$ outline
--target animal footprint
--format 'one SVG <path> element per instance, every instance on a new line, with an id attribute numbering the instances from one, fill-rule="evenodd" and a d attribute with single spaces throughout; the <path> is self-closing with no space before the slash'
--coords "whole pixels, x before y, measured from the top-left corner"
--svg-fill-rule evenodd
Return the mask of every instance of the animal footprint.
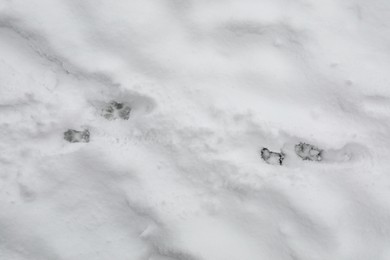
<path id="1" fill-rule="evenodd" d="M 131 109 L 130 106 L 127 105 L 123 103 L 115 102 L 117 101 L 111 101 L 104 109 L 103 107 L 102 116 L 109 120 L 113 120 L 118 119 L 128 120 L 130 116 Z"/>
<path id="2" fill-rule="evenodd" d="M 295 146 L 295 151 L 298 156 L 304 160 L 316 161 L 320 161 L 322 160 L 322 156 L 323 150 L 320 149 L 312 145 L 305 143 L 300 143 L 296 145 Z"/>
<path id="3" fill-rule="evenodd" d="M 285 155 L 282 151 L 281 153 L 273 152 L 266 148 L 263 148 L 261 151 L 261 157 L 266 163 L 274 165 L 282 165 L 283 161 L 285 157 Z"/>
<path id="4" fill-rule="evenodd" d="M 89 130 L 79 131 L 71 129 L 67 130 L 69 131 L 64 132 L 64 139 L 69 142 L 71 143 L 75 143 L 80 142 L 88 143 L 90 138 L 90 134 Z"/>

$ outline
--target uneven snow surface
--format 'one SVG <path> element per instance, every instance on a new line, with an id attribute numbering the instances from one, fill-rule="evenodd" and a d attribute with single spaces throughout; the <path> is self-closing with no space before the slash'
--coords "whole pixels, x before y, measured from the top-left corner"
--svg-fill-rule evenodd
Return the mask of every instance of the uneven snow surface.
<path id="1" fill-rule="evenodd" d="M 390 260 L 390 0 L 45 0 L 0 0 L 0 260 Z M 294 147 L 302 141 L 324 150 L 321 161 L 303 160 L 296 155 Z M 114 101 L 131 107 L 129 118 L 104 118 L 101 111 Z M 263 147 L 286 154 L 282 165 L 266 164 L 259 155 Z M 64 132 L 70 129 L 90 132 L 90 142 L 71 143 L 64 140 Z"/>

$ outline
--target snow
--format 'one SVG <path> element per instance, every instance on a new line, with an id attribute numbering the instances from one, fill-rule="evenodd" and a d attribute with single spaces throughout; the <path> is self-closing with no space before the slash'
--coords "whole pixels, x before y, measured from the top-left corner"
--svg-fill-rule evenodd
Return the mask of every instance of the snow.
<path id="1" fill-rule="evenodd" d="M 383 0 L 314 1 L 260 0 L 216 0 L 106 1 L 40 0 L 34 1 L 0 0 L 0 259 L 11 260 L 37 259 L 96 260 L 246 260 L 261 259 L 284 260 L 390 260 L 390 95 L 389 82 L 390 2 Z M 122 103 L 131 109 L 129 118 L 108 120 L 102 116 L 102 109 L 114 101 Z M 320 161 L 301 160 L 294 149 L 298 143 L 308 143 L 323 150 Z M 286 154 L 282 165 L 268 164 L 261 159 L 260 151 L 263 147 Z M 70 143 L 63 139 L 67 129 L 89 130 L 89 142 Z"/>

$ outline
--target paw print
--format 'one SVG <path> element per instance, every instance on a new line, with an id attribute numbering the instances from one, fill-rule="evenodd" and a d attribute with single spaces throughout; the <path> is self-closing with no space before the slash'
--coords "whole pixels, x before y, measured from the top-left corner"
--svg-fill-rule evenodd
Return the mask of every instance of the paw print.
<path id="1" fill-rule="evenodd" d="M 106 118 L 108 120 L 112 120 L 119 119 L 128 120 L 130 117 L 131 108 L 123 103 L 115 102 L 117 101 L 112 101 L 104 108 L 102 112 L 102 116 Z"/>
<path id="2" fill-rule="evenodd" d="M 88 143 L 90 138 L 90 134 L 89 130 L 79 131 L 71 129 L 70 129 L 65 132 L 64 133 L 64 139 L 69 142 L 71 143 L 75 143 L 80 142 Z"/>

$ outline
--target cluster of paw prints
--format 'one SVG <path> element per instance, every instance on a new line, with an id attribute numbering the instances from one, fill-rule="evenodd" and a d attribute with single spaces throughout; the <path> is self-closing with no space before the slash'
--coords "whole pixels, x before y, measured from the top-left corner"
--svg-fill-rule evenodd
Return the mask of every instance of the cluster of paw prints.
<path id="1" fill-rule="evenodd" d="M 131 108 L 129 105 L 115 101 L 110 101 L 102 110 L 101 115 L 108 120 L 115 120 L 119 119 L 124 120 L 128 120 L 130 117 Z M 322 161 L 322 156 L 323 150 L 320 149 L 310 144 L 304 143 L 300 143 L 295 146 L 295 153 L 303 160 L 318 161 Z M 69 129 L 64 133 L 64 139 L 71 143 L 88 143 L 90 140 L 90 133 L 88 129 L 81 130 Z M 279 152 L 273 152 L 266 148 L 262 148 L 261 153 L 261 157 L 266 163 L 274 165 L 282 165 L 286 155 L 283 151 L 278 153 Z"/>
<path id="2" fill-rule="evenodd" d="M 303 160 L 317 161 L 317 162 L 322 160 L 322 158 L 323 150 L 320 149 L 310 144 L 304 143 L 300 143 L 296 145 L 295 146 L 295 154 Z M 261 149 L 261 157 L 266 163 L 276 165 L 282 165 L 284 160 L 286 156 L 286 154 L 282 152 L 278 153 L 279 152 L 273 152 L 266 148 Z"/>
<path id="3" fill-rule="evenodd" d="M 112 101 L 106 106 L 102 109 L 102 111 L 101 115 L 108 120 L 114 120 L 118 119 L 127 120 L 130 118 L 131 107 L 123 103 Z M 69 142 L 74 143 L 82 142 L 87 143 L 89 142 L 90 138 L 90 133 L 88 129 L 87 129 L 80 131 L 72 129 L 68 129 L 64 134 L 64 139 Z"/>

